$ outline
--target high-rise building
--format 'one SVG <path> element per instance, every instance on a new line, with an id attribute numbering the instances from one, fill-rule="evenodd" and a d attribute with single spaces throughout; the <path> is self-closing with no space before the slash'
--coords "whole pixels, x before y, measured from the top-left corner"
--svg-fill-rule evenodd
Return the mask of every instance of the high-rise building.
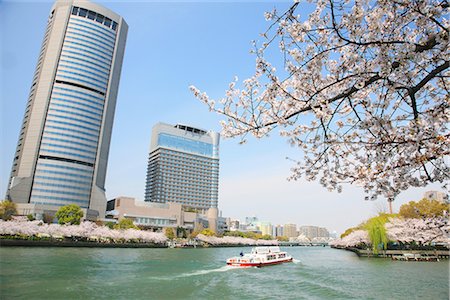
<path id="1" fill-rule="evenodd" d="M 128 26 L 121 16 L 99 5 L 87 1 L 69 0 L 56 1 L 51 9 L 30 92 L 15 154 L 7 194 L 7 198 L 17 203 L 39 205 L 49 207 L 57 207 L 69 204 L 76 204 L 85 209 L 103 215 L 106 207 L 105 180 L 111 134 Z"/>
<path id="2" fill-rule="evenodd" d="M 275 237 L 283 236 L 284 234 L 283 226 L 281 225 L 275 225 L 277 226 L 273 226 L 272 236 Z"/>
<path id="3" fill-rule="evenodd" d="M 284 236 L 285 236 L 289 238 L 293 238 L 298 236 L 297 229 L 297 225 L 295 224 L 286 224 L 283 226 Z"/>
<path id="4" fill-rule="evenodd" d="M 171 125 L 163 123 L 158 123 L 153 128 L 148 163 L 145 196 L 145 201 L 164 203 L 169 202 L 180 203 L 187 207 L 203 210 L 214 208 L 217 212 L 218 202 L 219 155 L 219 142 L 220 136 L 217 132 L 207 131 L 184 125 Z"/>

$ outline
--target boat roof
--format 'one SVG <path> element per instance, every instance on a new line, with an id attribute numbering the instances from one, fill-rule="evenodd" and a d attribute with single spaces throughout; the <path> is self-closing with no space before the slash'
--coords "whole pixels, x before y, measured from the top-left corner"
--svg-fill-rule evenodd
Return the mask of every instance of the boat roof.
<path id="1" fill-rule="evenodd" d="M 272 253 L 281 252 L 280 248 L 277 246 L 271 246 L 269 247 L 254 247 L 253 249 L 255 253 L 259 253 L 263 254 L 268 253 Z"/>

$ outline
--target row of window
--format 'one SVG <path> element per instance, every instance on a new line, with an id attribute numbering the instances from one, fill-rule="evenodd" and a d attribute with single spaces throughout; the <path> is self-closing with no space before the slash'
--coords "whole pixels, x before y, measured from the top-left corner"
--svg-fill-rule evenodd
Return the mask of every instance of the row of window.
<path id="1" fill-rule="evenodd" d="M 153 218 L 149 218 L 142 217 L 138 218 L 135 218 L 135 223 L 145 225 L 176 225 L 176 221 L 174 220 L 165 219 Z"/>
<path id="2" fill-rule="evenodd" d="M 90 192 L 80 193 L 63 190 L 48 189 L 37 187 L 33 187 L 33 191 L 49 194 L 58 194 L 71 196 L 75 196 L 84 198 L 88 198 L 90 196 Z M 47 186 L 44 183 L 43 187 Z"/>
<path id="3" fill-rule="evenodd" d="M 79 186 L 63 184 L 52 183 L 43 181 L 34 181 L 34 184 L 37 185 L 45 186 L 50 187 L 61 188 L 73 190 L 88 191 L 90 191 L 90 186 Z"/>
<path id="4" fill-rule="evenodd" d="M 46 202 L 47 205 L 56 205 L 59 203 L 63 203 L 62 205 L 72 204 L 73 202 L 78 203 L 81 208 L 87 208 L 89 203 L 89 200 L 74 199 L 75 198 L 60 197 L 41 195 L 36 195 L 32 193 L 30 202 L 33 203 L 41 203 L 34 200 L 35 199 L 58 200 L 56 201 L 58 202 Z"/>
<path id="5" fill-rule="evenodd" d="M 66 33 L 66 37 L 70 38 L 75 37 L 79 39 L 83 39 L 84 41 L 89 42 L 93 44 L 106 50 L 108 50 L 113 51 L 114 47 L 114 42 L 104 38 L 104 36 L 101 36 L 96 34 L 91 31 L 89 31 L 76 25 L 69 24 Z"/>
<path id="6" fill-rule="evenodd" d="M 81 27 L 87 29 L 89 33 L 95 32 L 98 33 L 97 36 L 101 37 L 106 41 L 111 43 L 114 44 L 116 36 L 116 33 L 114 33 L 99 25 L 93 22 L 88 21 L 82 18 L 78 18 L 74 17 L 76 18 L 70 18 L 69 23 L 72 26 L 77 28 Z"/>
<path id="7" fill-rule="evenodd" d="M 82 127 L 82 125 L 78 125 L 81 127 L 79 128 L 85 128 L 91 130 L 98 130 L 100 127 L 100 122 L 93 123 L 79 118 L 76 118 L 64 115 L 57 114 L 51 113 L 49 112 L 48 115 L 50 117 L 49 120 L 56 120 L 61 119 L 73 121 L 77 122 L 71 125 L 76 125 L 80 123 L 83 124 L 90 125 L 90 127 Z M 54 109 L 49 109 L 49 111 L 50 111 L 54 111 L 59 112 Z"/>
<path id="8" fill-rule="evenodd" d="M 40 161 L 38 162 L 38 166 L 43 166 L 50 167 L 67 170 L 75 171 L 80 172 L 87 173 L 92 175 L 93 171 L 93 168 L 91 167 L 87 167 L 90 169 L 85 169 L 81 168 L 68 166 L 66 165 L 62 165 L 50 163 L 44 163 Z"/>
<path id="9" fill-rule="evenodd" d="M 93 163 L 95 159 L 95 157 L 88 156 L 77 154 L 72 152 L 55 150 L 51 149 L 41 148 L 41 155 L 45 153 L 49 153 L 58 154 L 64 156 L 75 157 L 79 159 L 83 159 L 88 161 L 89 162 Z"/>
<path id="10" fill-rule="evenodd" d="M 31 203 L 33 203 L 41 205 L 45 205 L 60 206 L 64 206 L 68 204 L 72 204 L 69 202 L 52 202 L 40 201 L 32 198 Z M 81 204 L 80 207 L 83 208 L 88 208 L 88 205 L 84 204 L 85 205 Z"/>
<path id="11" fill-rule="evenodd" d="M 61 84 L 56 84 L 53 89 L 53 94 L 55 94 L 55 90 L 64 92 L 65 93 L 60 93 L 57 95 L 65 96 L 82 100 L 97 104 L 98 105 L 103 105 L 104 101 L 104 97 L 101 97 L 96 94 L 90 93 L 85 92 L 80 89 L 64 86 L 59 85 Z M 86 97 L 80 97 L 80 95 L 84 96 Z M 84 98 L 87 97 L 91 99 Z M 75 94 L 70 94 L 70 93 L 74 93 Z M 92 100 L 97 100 L 95 101 Z"/>
<path id="12" fill-rule="evenodd" d="M 92 175 L 88 175 L 90 176 L 75 173 L 71 173 L 59 171 L 54 170 L 42 169 L 38 167 L 36 171 L 36 173 L 43 173 L 48 174 L 63 175 L 69 177 L 85 179 L 89 179 L 90 180 L 92 179 Z"/>
<path id="13" fill-rule="evenodd" d="M 98 64 L 92 61 L 86 60 L 83 59 L 84 55 L 76 53 L 76 52 L 66 50 L 66 52 L 71 52 L 76 54 L 72 55 L 68 55 L 67 53 L 62 52 L 61 56 L 59 56 L 65 60 L 62 61 L 67 62 L 69 62 L 73 64 L 76 64 L 81 66 L 88 67 L 93 70 L 99 72 L 104 73 L 102 74 L 108 75 L 109 70 L 109 66 L 105 66 L 102 62 L 102 64 Z M 82 62 L 90 64 L 89 65 L 83 64 L 84 63 Z"/>
<path id="14" fill-rule="evenodd" d="M 101 51 L 97 50 L 94 50 L 97 52 L 85 49 L 88 48 L 84 45 L 79 46 L 74 43 L 67 40 L 65 40 L 64 44 L 63 49 L 68 49 L 66 48 L 73 49 L 79 51 L 81 51 L 83 54 L 86 53 L 90 55 L 94 55 L 94 56 L 104 60 L 105 61 L 99 61 L 109 65 L 111 60 L 111 57 L 113 56 L 105 56 L 98 53 L 96 53 Z"/>
<path id="15" fill-rule="evenodd" d="M 57 136 L 70 138 L 88 142 L 92 143 L 96 145 L 97 144 L 97 140 L 90 139 L 86 138 L 76 135 L 63 133 L 61 132 L 51 131 L 46 128 L 44 131 L 44 135 L 47 136 L 52 136 L 56 135 Z"/>
<path id="16" fill-rule="evenodd" d="M 218 170 L 208 170 L 197 168 L 180 166 L 176 164 L 174 165 L 159 165 L 153 164 L 149 166 L 149 172 L 152 173 L 158 172 L 163 175 L 163 174 L 167 174 L 171 173 L 181 175 L 185 177 L 197 177 L 209 179 L 213 175 L 218 175 Z"/>
<path id="17" fill-rule="evenodd" d="M 80 133 L 85 133 L 77 129 L 84 129 L 90 132 L 84 134 L 88 135 L 98 137 L 98 129 L 93 129 L 95 128 L 88 127 L 74 123 L 56 120 L 54 119 L 47 119 L 46 122 L 46 126 L 50 128 L 60 129 L 67 130 L 75 132 L 75 130 L 79 132 Z M 64 125 L 71 127 L 74 127 L 74 129 L 70 128 L 47 125 L 49 123 Z"/>
<path id="18" fill-rule="evenodd" d="M 70 137 L 81 139 L 81 140 L 92 141 L 96 143 L 98 142 L 90 139 L 86 139 L 80 136 L 77 136 L 68 134 L 64 134 L 60 132 L 57 133 L 48 131 L 48 129 L 58 130 L 66 132 L 75 133 L 77 133 L 83 135 L 89 136 L 94 138 L 98 138 L 98 131 L 96 131 L 97 134 L 88 133 L 83 131 L 78 130 L 65 127 L 55 126 L 47 124 L 46 123 L 45 130 L 45 131 L 49 133 L 54 134 Z"/>
<path id="19" fill-rule="evenodd" d="M 66 106 L 66 108 L 72 108 L 79 111 L 80 110 L 75 107 L 71 107 L 66 105 L 56 104 L 51 103 L 50 106 L 49 111 L 65 114 L 71 115 L 88 119 L 95 121 L 97 121 L 97 123 L 86 122 L 87 124 L 91 123 L 91 125 L 95 125 L 99 126 L 99 123 L 101 123 L 101 116 L 99 117 L 95 117 L 89 116 L 83 113 L 78 113 L 74 111 L 70 110 L 53 108 L 55 107 L 52 106 Z"/>
<path id="20" fill-rule="evenodd" d="M 162 147 L 166 147 L 184 151 L 198 154 L 208 156 L 212 156 L 212 152 L 213 148 L 212 144 L 206 143 L 177 136 L 164 133 L 160 133 L 158 136 L 158 146 Z"/>
<path id="21" fill-rule="evenodd" d="M 101 68 L 105 71 L 107 72 L 110 68 L 110 62 L 105 62 L 91 55 L 88 55 L 84 53 L 83 54 L 83 50 L 75 47 L 75 49 L 74 50 L 70 50 L 65 47 L 64 47 L 62 51 L 62 56 L 71 59 L 68 61 L 73 62 L 83 62 L 88 63 Z"/>
<path id="22" fill-rule="evenodd" d="M 106 17 L 100 14 L 86 9 L 73 6 L 72 9 L 72 15 L 80 16 L 81 17 L 85 17 L 89 19 L 94 20 L 99 23 L 102 24 L 108 28 L 110 28 L 115 31 L 117 27 L 117 23 Z"/>
<path id="23" fill-rule="evenodd" d="M 50 176 L 36 175 L 35 178 L 44 180 L 57 181 L 68 183 L 71 183 L 85 185 L 90 185 L 91 183 L 91 181 L 84 181 L 71 179 L 61 178 L 60 176 L 56 177 Z"/>
<path id="24" fill-rule="evenodd" d="M 154 159 L 167 160 L 172 160 L 177 159 L 183 162 L 185 161 L 192 162 L 198 165 L 219 166 L 219 160 L 211 158 L 199 156 L 194 154 L 185 153 L 168 149 L 160 149 L 160 151 L 154 152 L 150 155 L 150 160 Z"/>
<path id="25" fill-rule="evenodd" d="M 77 66 L 73 66 L 75 65 L 70 62 L 66 63 L 62 63 L 61 60 L 59 65 L 61 68 L 68 69 L 78 72 L 82 72 L 90 75 L 95 76 L 105 83 L 105 85 L 108 80 L 109 79 L 102 74 L 96 73 L 95 73 L 86 69 L 87 68 L 81 68 Z"/>
<path id="26" fill-rule="evenodd" d="M 69 44 L 76 45 L 96 51 L 104 55 L 109 58 L 112 57 L 113 52 L 112 50 L 114 49 L 108 49 L 102 46 L 80 37 L 76 35 L 66 35 L 65 43 Z"/>
<path id="27" fill-rule="evenodd" d="M 59 138 L 51 137 L 47 136 L 49 135 L 44 134 L 43 141 L 54 141 L 58 142 L 67 143 L 84 147 L 96 150 L 97 148 L 98 147 L 94 144 L 88 144 L 82 143 L 75 141 Z M 80 151 L 84 151 L 84 150 L 76 148 Z"/>
<path id="28" fill-rule="evenodd" d="M 51 105 L 54 106 L 71 109 L 72 110 L 80 111 L 80 112 L 96 116 L 98 117 L 96 118 L 101 120 L 102 116 L 102 110 L 98 108 L 90 106 L 92 108 L 88 109 L 82 107 L 87 105 L 74 101 L 62 99 L 62 100 L 56 98 L 52 98 L 51 101 Z"/>
<path id="29" fill-rule="evenodd" d="M 71 82 L 71 81 L 76 83 L 80 82 L 88 85 L 88 87 L 91 86 L 95 87 L 99 90 L 98 91 L 103 93 L 106 91 L 106 87 L 102 86 L 92 83 L 92 81 L 88 81 L 75 77 L 71 76 L 63 75 L 60 74 L 61 70 L 58 70 L 57 73 L 57 80 L 67 81 Z"/>
<path id="30" fill-rule="evenodd" d="M 184 166 L 195 167 L 199 169 L 218 169 L 218 166 L 212 166 L 214 165 L 210 162 L 198 162 L 183 158 L 171 157 L 162 157 L 156 160 L 156 161 L 162 164 L 169 165 L 177 165 Z M 150 162 L 155 161 L 154 159 Z"/>

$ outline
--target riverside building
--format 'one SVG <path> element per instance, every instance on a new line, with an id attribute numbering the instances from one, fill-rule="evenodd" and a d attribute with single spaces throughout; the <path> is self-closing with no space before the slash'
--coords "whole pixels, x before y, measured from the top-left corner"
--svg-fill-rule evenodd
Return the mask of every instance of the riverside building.
<path id="1" fill-rule="evenodd" d="M 171 125 L 163 123 L 158 123 L 153 128 L 148 163 L 145 193 L 145 201 L 159 203 L 173 202 L 181 204 L 186 207 L 204 212 L 213 208 L 217 213 L 218 201 L 219 157 L 219 142 L 220 136 L 217 132 L 208 131 L 184 125 Z"/>
<path id="2" fill-rule="evenodd" d="M 103 216 L 106 209 L 105 181 L 111 134 L 128 26 L 121 16 L 99 5 L 86 1 L 66 0 L 56 2 L 51 8 L 43 41 L 32 83 L 12 168 L 7 194 L 7 198 L 18 204 L 19 212 L 31 213 L 44 210 L 55 211 L 61 206 L 75 203 L 85 210 L 88 217 Z"/>

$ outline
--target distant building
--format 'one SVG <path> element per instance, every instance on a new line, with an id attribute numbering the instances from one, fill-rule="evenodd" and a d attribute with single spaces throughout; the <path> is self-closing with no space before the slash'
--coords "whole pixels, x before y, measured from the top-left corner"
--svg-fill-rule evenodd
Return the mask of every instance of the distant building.
<path id="1" fill-rule="evenodd" d="M 297 229 L 297 225 L 295 224 L 285 224 L 283 228 L 284 228 L 284 236 L 285 236 L 289 238 L 293 238 L 298 236 Z"/>
<path id="2" fill-rule="evenodd" d="M 240 221 L 235 219 L 231 219 L 229 223 L 230 223 L 229 228 L 230 231 L 238 231 L 240 228 Z"/>
<path id="3" fill-rule="evenodd" d="M 31 87 L 14 159 L 6 197 L 23 208 L 33 212 L 47 210 L 53 213 L 62 206 L 74 203 L 84 209 L 88 218 L 103 217 L 106 208 L 105 181 L 111 135 L 128 26 L 122 17 L 108 9 L 88 1 L 66 0 L 55 2 L 48 17 L 47 26 Z"/>
<path id="4" fill-rule="evenodd" d="M 162 203 L 170 202 L 181 204 L 185 206 L 204 211 L 214 207 L 217 211 L 218 203 L 219 157 L 219 144 L 220 134 L 180 124 L 174 125 L 159 123 L 153 127 L 148 163 L 145 196 L 145 202 Z"/>
<path id="5" fill-rule="evenodd" d="M 275 225 L 277 226 L 273 226 L 272 232 L 272 236 L 275 237 L 284 236 L 284 232 L 283 227 L 282 225 Z"/>
<path id="6" fill-rule="evenodd" d="M 259 231 L 261 231 L 261 234 L 264 235 L 272 235 L 272 224 L 269 222 L 257 222 L 256 225 Z"/>
<path id="7" fill-rule="evenodd" d="M 226 227 L 223 223 L 225 222 L 224 218 L 218 219 L 216 210 L 213 208 L 202 213 L 187 211 L 181 204 L 169 202 L 163 203 L 157 203 L 138 201 L 133 198 L 127 197 L 118 197 L 108 201 L 106 217 L 118 220 L 125 218 L 133 220 L 134 224 L 143 226 L 156 231 L 160 231 L 165 228 L 170 227 L 172 228 L 181 227 L 191 231 L 195 229 L 200 224 L 205 228 L 210 228 L 217 232 Z"/>
<path id="8" fill-rule="evenodd" d="M 312 239 L 321 237 L 322 238 L 327 238 L 330 236 L 328 231 L 326 228 L 315 226 L 300 226 L 299 229 L 299 235 L 303 235 L 309 239 L 312 240 Z"/>
<path id="9" fill-rule="evenodd" d="M 429 200 L 434 200 L 438 201 L 442 203 L 448 203 L 449 201 L 449 199 L 448 194 L 442 192 L 436 191 L 428 191 L 424 193 L 423 198 L 425 198 Z"/>

